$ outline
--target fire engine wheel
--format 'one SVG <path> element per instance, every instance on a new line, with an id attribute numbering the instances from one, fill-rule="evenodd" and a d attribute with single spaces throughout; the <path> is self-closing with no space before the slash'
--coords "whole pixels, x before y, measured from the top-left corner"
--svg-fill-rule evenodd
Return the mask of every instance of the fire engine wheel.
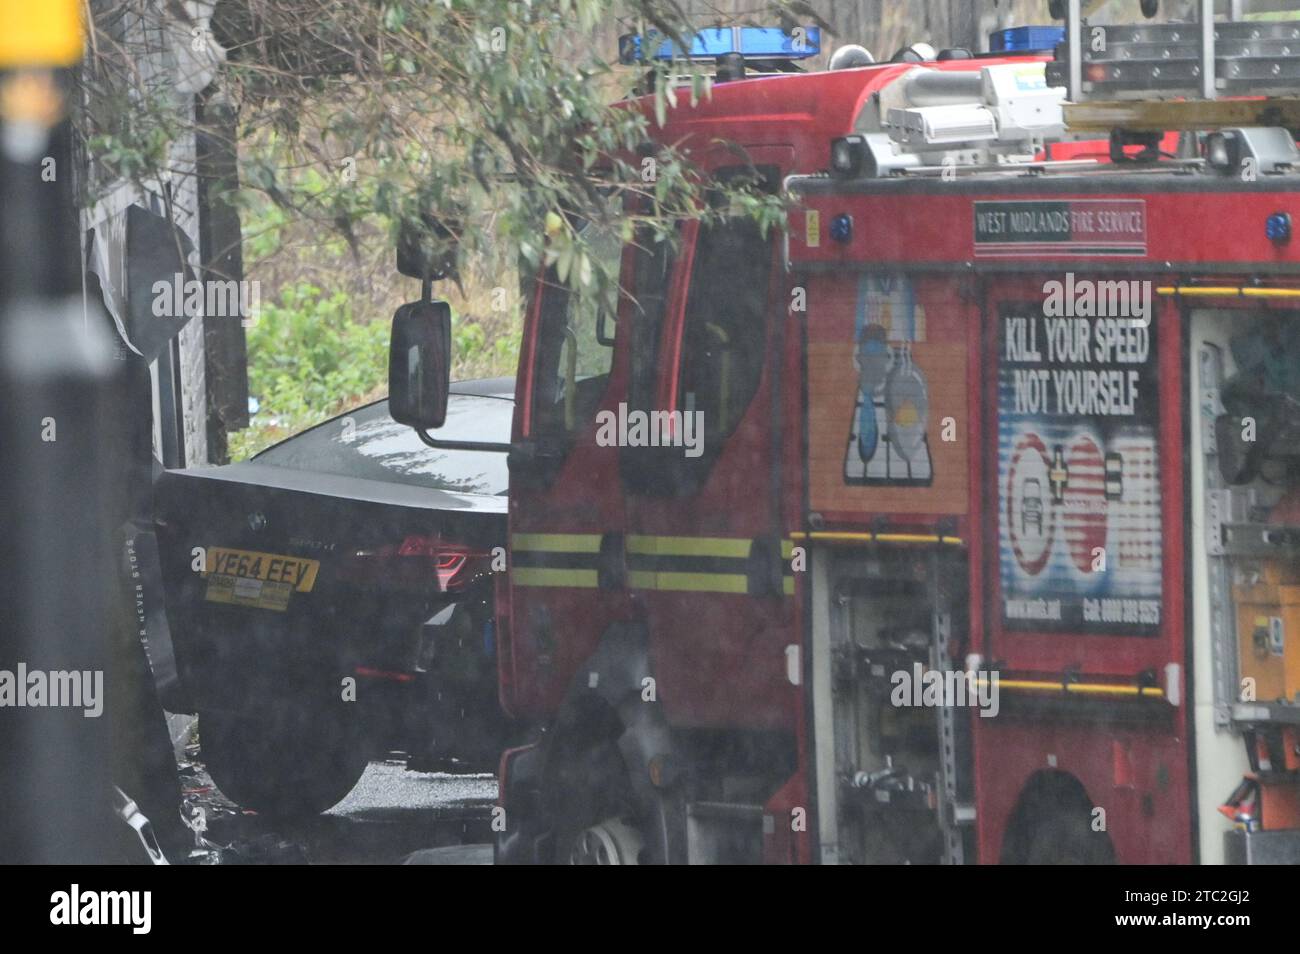
<path id="1" fill-rule="evenodd" d="M 652 821 L 636 805 L 626 767 L 616 744 L 612 739 L 560 747 L 548 774 L 545 798 L 552 826 L 552 862 L 562 864 L 641 864 L 655 862 L 647 848 Z"/>
<path id="2" fill-rule="evenodd" d="M 316 816 L 341 800 L 352 790 L 368 765 L 368 753 L 361 736 L 346 723 L 309 706 L 285 704 L 255 715 L 208 710 L 199 715 L 200 752 L 213 781 L 223 794 L 238 805 L 278 819 L 291 820 Z"/>
<path id="3" fill-rule="evenodd" d="M 1141 0 L 1141 11 L 1146 18 L 1154 18 L 1159 13 L 1159 0 Z"/>
<path id="4" fill-rule="evenodd" d="M 1028 780 L 1008 821 L 1001 853 L 1002 864 L 1065 864 L 1080 865 L 1113 864 L 1115 860 L 1114 846 L 1108 833 L 1094 829 L 1097 817 L 1095 802 L 1078 779 L 1062 770 L 1043 770 Z"/>
<path id="5" fill-rule="evenodd" d="M 1024 863 L 1034 865 L 1102 865 L 1114 863 L 1113 847 L 1106 833 L 1093 831 L 1090 822 L 1090 814 L 1073 808 L 1062 808 L 1042 813 L 1035 819 L 1027 834 Z"/>
<path id="6" fill-rule="evenodd" d="M 574 865 L 638 865 L 644 842 L 639 831 L 622 820 L 615 817 L 585 829 L 573 840 L 567 863 Z"/>

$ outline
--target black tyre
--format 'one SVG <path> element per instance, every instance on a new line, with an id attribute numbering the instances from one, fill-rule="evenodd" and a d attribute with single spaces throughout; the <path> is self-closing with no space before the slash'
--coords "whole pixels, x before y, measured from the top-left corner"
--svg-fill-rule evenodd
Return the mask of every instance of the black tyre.
<path id="1" fill-rule="evenodd" d="M 1114 845 L 1107 831 L 1094 830 L 1094 819 L 1100 817 L 1096 804 L 1076 777 L 1062 771 L 1046 770 L 1035 774 L 1026 784 L 1009 819 L 1001 853 L 1001 864 L 1095 865 L 1115 863 Z"/>
<path id="2" fill-rule="evenodd" d="M 647 862 L 642 820 L 638 818 L 624 763 L 613 741 L 601 741 L 563 753 L 549 774 L 546 790 L 546 800 L 553 825 L 551 862 L 561 864 L 639 864 Z"/>
<path id="3" fill-rule="evenodd" d="M 1039 814 L 1031 824 L 1027 833 L 1024 863 L 1035 865 L 1106 865 L 1115 863 L 1113 845 L 1105 831 L 1094 831 L 1091 824 L 1091 813 L 1085 810 L 1058 808 Z"/>
<path id="4" fill-rule="evenodd" d="M 278 819 L 292 820 L 318 815 L 346 797 L 366 769 L 369 753 L 363 734 L 356 729 L 354 721 L 317 706 L 281 704 L 255 713 L 230 713 L 213 710 L 200 713 L 199 732 L 201 755 L 212 779 L 224 795 L 238 805 Z"/>
<path id="5" fill-rule="evenodd" d="M 1141 11 L 1146 18 L 1154 18 L 1159 13 L 1159 0 L 1140 0 Z"/>

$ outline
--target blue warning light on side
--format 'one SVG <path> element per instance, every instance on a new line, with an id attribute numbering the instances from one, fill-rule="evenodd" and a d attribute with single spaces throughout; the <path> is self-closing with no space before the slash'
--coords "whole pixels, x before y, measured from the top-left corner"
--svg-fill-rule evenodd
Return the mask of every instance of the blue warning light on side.
<path id="1" fill-rule="evenodd" d="M 1065 27 L 1049 25 L 1047 26 L 1023 26 L 995 31 L 990 34 L 990 51 L 1007 53 L 1052 50 L 1059 44 L 1065 42 Z"/>

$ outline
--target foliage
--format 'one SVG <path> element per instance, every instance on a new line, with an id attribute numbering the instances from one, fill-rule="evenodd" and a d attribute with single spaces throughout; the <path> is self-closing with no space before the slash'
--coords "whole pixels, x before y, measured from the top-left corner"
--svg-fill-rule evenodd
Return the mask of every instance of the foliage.
<path id="1" fill-rule="evenodd" d="M 457 256 L 460 274 L 450 298 L 456 311 L 457 377 L 510 372 L 516 356 L 523 275 L 548 266 L 575 291 L 607 305 L 617 295 L 617 257 L 597 255 L 585 236 L 611 230 L 627 241 L 639 227 L 673 241 L 675 220 L 719 216 L 723 207 L 773 226 L 784 218 L 781 200 L 734 184 L 727 203 L 704 203 L 701 178 L 676 146 L 648 147 L 652 130 L 676 106 L 711 95 L 710 80 L 684 62 L 626 69 L 616 64 L 614 33 L 651 30 L 682 39 L 688 27 L 743 22 L 821 22 L 798 0 L 775 0 L 775 12 L 752 10 L 750 18 L 709 13 L 675 0 L 222 0 L 210 22 L 182 19 L 204 5 L 166 3 L 172 35 L 131 50 L 124 24 L 157 16 L 157 0 L 95 0 L 80 127 L 101 171 L 91 188 L 127 179 L 157 191 L 173 174 L 190 172 L 182 145 L 192 135 L 238 156 L 238 188 L 222 192 L 211 182 L 209 199 L 232 203 L 244 216 L 246 271 L 284 293 L 249 333 L 250 393 L 263 403 L 251 433 L 232 439 L 234 458 L 381 386 L 382 347 L 400 279 L 391 271 L 392 252 L 400 224 L 420 226 L 428 252 Z M 224 127 L 196 122 L 188 102 L 155 66 L 169 56 L 219 67 L 204 96 L 239 118 L 236 143 L 222 142 Z M 621 103 L 639 83 L 654 90 L 639 107 Z"/>
<path id="2" fill-rule="evenodd" d="M 426 242 L 443 250 L 453 244 L 468 261 L 502 244 L 531 268 L 554 264 L 561 282 L 610 294 L 617 277 L 589 252 L 574 222 L 613 213 L 627 236 L 639 220 L 666 234 L 672 219 L 710 215 L 689 161 L 672 146 L 642 154 L 652 128 L 680 101 L 709 95 L 709 80 L 684 64 L 656 64 L 648 108 L 629 108 L 616 103 L 646 81 L 646 69 L 620 69 L 609 43 L 592 42 L 609 21 L 681 37 L 689 17 L 676 0 L 242 0 L 219 5 L 209 30 L 196 25 L 193 42 L 197 51 L 226 51 L 217 86 L 241 120 L 240 139 L 260 146 L 240 152 L 241 205 L 259 192 L 291 215 L 335 233 L 356 250 L 359 222 L 375 216 L 387 224 L 391 241 L 400 222 L 424 225 Z M 160 137 L 177 138 L 189 129 L 185 110 L 167 110 L 170 89 L 136 79 L 132 64 L 103 53 L 87 73 L 99 101 L 133 104 L 88 117 L 94 149 L 121 174 L 143 180 L 161 172 Z M 110 25 L 151 0 L 115 0 L 97 6 L 94 50 L 112 49 Z M 775 198 L 743 194 L 739 209 L 774 224 L 781 214 Z M 605 200 L 611 190 L 619 199 L 640 200 L 636 212 Z M 691 74 L 686 87 L 667 81 L 673 72 Z"/>
<path id="3" fill-rule="evenodd" d="M 304 283 L 285 289 L 277 302 L 264 303 L 256 321 L 247 330 L 248 348 L 258 359 L 249 363 L 249 390 L 259 405 L 252 428 L 231 437 L 231 459 L 241 459 L 284 437 L 384 392 L 387 370 L 388 324 L 356 321 L 348 295 L 338 291 L 328 295 L 316 286 Z"/>
<path id="4" fill-rule="evenodd" d="M 249 356 L 249 391 L 258 406 L 249 429 L 230 436 L 231 460 L 242 460 L 280 440 L 350 408 L 380 398 L 386 393 L 389 325 L 387 321 L 363 321 L 356 317 L 350 297 L 343 290 L 329 293 L 304 281 L 284 290 L 278 301 L 265 303 L 257 320 L 247 329 Z M 457 379 L 512 373 L 518 350 L 517 335 L 491 336 L 480 321 L 453 320 L 454 346 L 458 368 Z"/>
<path id="5" fill-rule="evenodd" d="M 292 220 L 281 208 L 263 198 L 246 207 L 243 217 L 245 260 L 250 279 L 283 291 L 247 332 L 249 389 L 258 407 L 247 430 L 230 436 L 231 458 L 240 460 L 312 423 L 384 395 L 388 318 L 401 302 L 415 296 L 418 284 L 393 274 L 393 250 L 382 235 L 378 241 L 362 240 L 355 258 L 334 234 L 314 235 L 306 223 Z M 495 284 L 510 267 L 485 259 L 466 269 L 462 282 L 441 289 L 453 306 L 453 380 L 514 374 L 519 348 L 519 300 Z M 359 230 L 364 239 L 372 238 L 375 230 L 370 223 Z M 339 359 L 352 363 L 348 371 L 340 374 Z M 331 355 L 331 348 L 344 348 L 347 354 Z"/>

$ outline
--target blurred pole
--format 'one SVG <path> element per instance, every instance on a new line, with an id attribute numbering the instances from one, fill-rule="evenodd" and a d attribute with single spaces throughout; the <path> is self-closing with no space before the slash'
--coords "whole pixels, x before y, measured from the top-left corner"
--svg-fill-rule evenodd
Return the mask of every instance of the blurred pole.
<path id="1" fill-rule="evenodd" d="M 949 0 L 948 7 L 949 36 L 946 38 L 947 46 L 970 49 L 974 52 L 982 51 L 980 31 L 979 5 L 968 0 Z"/>
<path id="2" fill-rule="evenodd" d="M 82 55 L 78 0 L 0 0 L 0 541 L 0 671 L 79 671 L 107 690 L 108 636 L 115 606 L 117 559 L 110 505 L 123 476 L 112 471 L 108 441 L 113 433 L 112 347 L 102 322 L 87 319 L 81 291 L 79 235 L 70 129 L 65 110 L 69 73 Z M 109 797 L 109 713 L 87 719 L 84 708 L 20 707 L 0 706 L 0 861 L 58 863 L 108 860 L 114 832 Z"/>

